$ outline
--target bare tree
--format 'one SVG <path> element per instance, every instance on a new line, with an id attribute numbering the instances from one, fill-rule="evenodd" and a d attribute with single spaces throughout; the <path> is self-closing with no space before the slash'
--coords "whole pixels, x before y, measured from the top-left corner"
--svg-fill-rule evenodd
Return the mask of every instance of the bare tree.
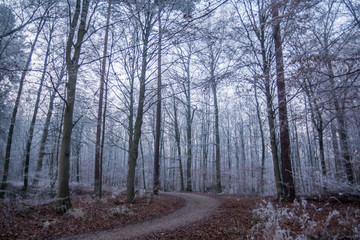
<path id="1" fill-rule="evenodd" d="M 70 27 L 66 47 L 66 56 L 65 56 L 68 75 L 67 92 L 66 106 L 64 114 L 63 135 L 61 145 L 58 175 L 58 189 L 56 199 L 56 212 L 65 212 L 72 208 L 69 192 L 69 168 L 71 137 L 73 126 L 73 115 L 75 100 L 76 85 L 79 66 L 79 61 L 84 37 L 87 31 L 87 17 L 89 8 L 90 0 L 76 0 L 76 7 L 72 17 L 70 15 Z M 76 41 L 74 44 L 75 33 L 76 35 Z M 69 13 L 72 12 L 69 5 Z"/>
<path id="2" fill-rule="evenodd" d="M 43 85 L 46 75 L 47 72 L 48 60 L 50 53 L 53 35 L 55 27 L 55 22 L 53 22 L 50 27 L 49 32 L 46 51 L 45 55 L 43 68 L 42 73 L 42 75 L 40 79 L 39 86 L 36 99 L 32 118 L 29 129 L 29 134 L 26 145 L 25 156 L 24 173 L 23 182 L 24 182 L 23 186 L 23 190 L 26 191 L 28 186 L 28 178 L 30 159 L 31 147 L 34 134 L 35 125 L 37 117 L 37 113 L 39 109 L 40 98 L 41 96 Z"/>
<path id="3" fill-rule="evenodd" d="M 100 164 L 101 148 L 101 134 L 103 110 L 104 87 L 106 68 L 106 61 L 108 41 L 109 26 L 110 22 L 111 4 L 111 0 L 108 0 L 108 7 L 107 12 L 105 32 L 104 43 L 103 57 L 102 62 L 100 82 L 99 93 L 99 101 L 98 106 L 97 125 L 96 135 L 95 154 L 95 160 L 94 189 L 94 193 L 101 198 L 101 187 L 102 183 L 100 181 L 101 177 L 100 173 L 102 170 L 102 164 Z"/>
<path id="4" fill-rule="evenodd" d="M 161 127 L 161 105 L 162 99 L 161 101 L 162 77 L 161 66 L 162 62 L 161 58 L 162 54 L 162 28 L 161 17 L 162 5 L 162 1 L 157 1 L 158 7 L 158 26 L 159 30 L 158 37 L 158 61 L 157 72 L 158 76 L 157 77 L 157 92 L 156 115 L 156 128 L 155 132 L 154 155 L 154 170 L 153 191 L 154 195 L 158 195 L 159 190 L 160 186 L 159 179 L 160 175 L 159 170 L 160 172 L 160 149 Z"/>
<path id="5" fill-rule="evenodd" d="M 7 186 L 7 181 L 9 170 L 11 151 L 12 142 L 15 124 L 17 116 L 18 109 L 20 104 L 23 88 L 26 76 L 29 70 L 30 65 L 35 48 L 37 41 L 45 23 L 45 19 L 41 19 L 37 26 L 37 29 L 35 37 L 31 45 L 31 47 L 25 66 L 24 70 L 22 72 L 16 99 L 12 114 L 7 140 L 5 157 L 3 177 L 1 187 L 0 198 L 3 198 L 5 194 L 5 190 Z"/>
<path id="6" fill-rule="evenodd" d="M 282 40 L 280 28 L 281 19 L 279 16 L 279 3 L 273 1 L 271 8 L 273 24 L 273 36 L 275 47 L 276 70 L 277 78 L 278 101 L 279 103 L 279 116 L 280 134 L 281 156 L 282 188 L 283 191 L 282 198 L 287 201 L 292 201 L 295 197 L 295 191 L 294 182 L 292 174 L 290 141 L 289 132 L 287 110 L 286 89 L 284 73 L 283 51 L 282 48 Z"/>
<path id="7" fill-rule="evenodd" d="M 142 53 L 142 60 L 140 78 L 140 87 L 139 92 L 137 112 L 134 127 L 134 131 L 129 144 L 128 166 L 127 185 L 127 202 L 134 202 L 135 198 L 135 173 L 137 158 L 138 158 L 139 144 L 141 136 L 143 120 L 145 100 L 146 82 L 146 74 L 148 63 L 148 52 L 150 35 L 155 22 L 154 19 L 153 5 L 150 1 L 141 6 L 136 3 L 136 21 L 142 21 L 140 15 L 143 14 L 145 19 L 144 22 L 138 22 L 141 26 L 142 36 L 142 43 L 143 45 L 141 55 Z"/>

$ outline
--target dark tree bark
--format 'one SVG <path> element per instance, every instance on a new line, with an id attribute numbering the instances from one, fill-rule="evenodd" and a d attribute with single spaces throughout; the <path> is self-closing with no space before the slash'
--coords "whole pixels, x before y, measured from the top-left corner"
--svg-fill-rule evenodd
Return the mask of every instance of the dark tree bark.
<path id="1" fill-rule="evenodd" d="M 34 179 L 32 183 L 33 185 L 37 185 L 40 179 L 40 174 L 42 170 L 43 163 L 43 159 L 45 154 L 45 148 L 49 132 L 49 128 L 53 112 L 54 106 L 54 102 L 57 92 L 56 90 L 53 90 L 51 94 L 49 102 L 49 106 L 44 125 L 41 139 L 39 151 L 37 159 L 36 171 Z M 60 77 L 59 75 L 58 80 L 54 88 L 57 89 L 60 85 L 62 80 L 65 74 L 65 65 L 64 65 L 61 70 Z"/>
<path id="2" fill-rule="evenodd" d="M 30 160 L 30 156 L 32 143 L 32 139 L 33 139 L 36 120 L 42 91 L 43 83 L 45 79 L 48 63 L 48 59 L 50 54 L 50 50 L 52 38 L 52 33 L 53 35 L 55 25 L 53 23 L 49 31 L 49 35 L 47 45 L 44 61 L 43 71 L 42 75 L 40 79 L 39 86 L 37 93 L 32 119 L 30 125 L 29 131 L 29 135 L 27 141 L 26 146 L 24 170 L 23 183 L 23 190 L 27 192 L 28 184 L 28 177 Z"/>
<path id="3" fill-rule="evenodd" d="M 208 153 L 209 145 L 208 147 L 209 139 L 209 135 L 210 121 L 208 121 L 207 117 L 209 113 L 208 110 L 208 106 L 206 106 L 206 108 L 204 116 L 202 120 L 201 129 L 201 133 L 202 157 L 203 162 L 202 167 L 202 180 L 203 182 L 202 187 L 202 191 L 205 192 L 207 191 L 207 179 L 208 157 Z"/>
<path id="4" fill-rule="evenodd" d="M 260 192 L 263 193 L 264 193 L 264 187 L 265 183 L 264 179 L 265 165 L 265 139 L 264 135 L 263 124 L 261 119 L 260 110 L 260 106 L 257 94 L 257 87 L 255 82 L 255 94 L 256 108 L 257 116 L 259 124 L 261 141 L 261 167 L 260 186 Z"/>
<path id="5" fill-rule="evenodd" d="M 184 178 L 182 162 L 181 145 L 181 140 L 179 126 L 178 121 L 177 106 L 176 102 L 176 98 L 174 95 L 173 100 L 174 118 L 175 137 L 176 144 L 177 148 L 177 153 L 179 165 L 180 179 L 180 190 L 183 191 L 185 190 L 184 182 Z"/>
<path id="6" fill-rule="evenodd" d="M 346 115 L 344 109 L 339 102 L 338 97 L 334 93 L 332 101 L 335 107 L 335 115 L 338 123 L 339 141 L 340 143 L 341 157 L 344 163 L 346 172 L 347 181 L 354 184 L 354 177 L 352 167 L 348 142 L 348 135 L 346 129 L 346 120 L 345 122 Z M 336 87 L 335 86 L 334 74 L 331 61 L 330 59 L 327 40 L 325 39 L 326 64 L 329 77 L 330 84 L 334 92 Z"/>
<path id="7" fill-rule="evenodd" d="M 65 75 L 65 62 L 64 64 L 61 68 L 60 74 L 59 74 L 57 82 L 54 86 L 53 84 L 54 89 L 51 94 L 49 102 L 49 108 L 46 117 L 41 138 L 39 151 L 36 164 L 36 170 L 34 179 L 32 183 L 32 185 L 37 185 L 40 179 L 40 174 L 42 169 L 45 152 L 46 141 L 49 133 L 49 129 L 52 115 L 53 114 L 54 106 L 54 102 L 57 92 L 56 88 L 57 89 L 60 85 Z"/>
<path id="8" fill-rule="evenodd" d="M 139 144 L 141 136 L 144 110 L 145 99 L 146 83 L 146 73 L 148 62 L 148 47 L 150 34 L 152 30 L 153 24 L 153 14 L 151 11 L 151 4 L 147 3 L 144 7 L 143 11 L 145 11 L 145 18 L 144 29 L 142 29 L 143 33 L 142 63 L 140 77 L 140 87 L 139 92 L 137 113 L 135 121 L 133 137 L 129 143 L 128 167 L 127 184 L 127 202 L 134 202 L 135 198 L 135 176 L 136 164 L 138 156 Z"/>
<path id="9" fill-rule="evenodd" d="M 215 80 L 214 72 L 212 71 L 211 77 L 213 97 L 213 101 L 215 114 L 215 152 L 216 172 L 216 190 L 217 194 L 222 192 L 221 175 L 221 163 L 220 146 L 220 142 L 219 121 L 219 112 L 217 98 L 217 84 Z"/>
<path id="10" fill-rule="evenodd" d="M 22 72 L 20 80 L 19 87 L 15 101 L 15 104 L 12 113 L 8 134 L 6 148 L 4 166 L 3 176 L 1 185 L 0 190 L 0 198 L 3 198 L 5 195 L 5 191 L 7 186 L 7 182 L 9 170 L 11 153 L 12 140 L 17 116 L 18 109 L 20 104 L 21 98 L 22 93 L 25 79 L 29 69 L 35 47 L 36 44 L 41 31 L 44 25 L 44 21 L 43 20 L 39 23 L 36 35 L 33 42 L 32 43 L 31 47 L 25 66 L 24 70 Z"/>
<path id="11" fill-rule="evenodd" d="M 101 145 L 101 133 L 102 133 L 101 129 L 103 113 L 103 105 L 104 91 L 104 87 L 106 67 L 106 60 L 108 41 L 109 24 L 110 20 L 111 6 L 111 0 L 108 0 L 107 18 L 106 23 L 104 42 L 104 46 L 102 64 L 100 82 L 99 93 L 98 112 L 97 119 L 97 123 L 95 151 L 95 158 L 94 189 L 94 194 L 99 196 L 101 199 L 101 189 L 100 185 L 102 184 L 100 181 L 101 176 L 100 175 L 100 169 L 103 167 L 100 165 Z"/>
<path id="12" fill-rule="evenodd" d="M 280 139 L 281 147 L 281 156 L 282 188 L 283 192 L 282 196 L 283 200 L 290 201 L 294 200 L 295 196 L 295 191 L 294 182 L 292 174 L 290 141 L 289 132 L 287 111 L 286 88 L 285 82 L 284 71 L 283 55 L 281 34 L 280 27 L 280 21 L 278 9 L 278 3 L 273 2 L 272 8 L 273 30 L 273 37 L 275 45 L 275 55 L 276 65 L 277 83 L 279 110 Z"/>
<path id="13" fill-rule="evenodd" d="M 158 37 L 158 58 L 157 75 L 158 73 L 157 80 L 157 93 L 156 116 L 156 127 L 155 132 L 154 155 L 154 168 L 153 191 L 154 195 L 158 195 L 160 186 L 159 178 L 160 172 L 159 174 L 160 168 L 160 149 L 161 127 L 161 87 L 162 89 L 161 76 L 162 78 L 161 67 L 162 35 L 161 14 L 162 7 L 161 5 L 161 1 L 158 1 L 158 26 L 159 30 Z"/>
<path id="14" fill-rule="evenodd" d="M 69 192 L 70 149 L 73 124 L 73 115 L 75 100 L 76 85 L 79 66 L 78 62 L 80 58 L 81 49 L 84 37 L 87 31 L 86 24 L 90 0 L 76 0 L 76 8 L 70 24 L 69 34 L 67 39 L 66 50 L 66 62 L 68 75 L 67 92 L 66 105 L 64 115 L 63 134 L 60 153 L 58 176 L 58 189 L 56 199 L 56 211 L 62 213 L 72 208 Z M 77 30 L 77 36 L 75 44 L 73 42 Z M 79 21 L 79 27 L 77 28 Z"/>
<path id="15" fill-rule="evenodd" d="M 186 96 L 186 120 L 187 126 L 186 130 L 187 142 L 187 169 L 186 173 L 187 177 L 186 191 L 192 191 L 192 119 L 191 102 L 191 98 L 190 91 L 191 93 L 190 86 L 190 79 L 187 79 Z"/>
<path id="16" fill-rule="evenodd" d="M 325 125 L 322 114 L 321 109 L 318 102 L 316 94 L 315 94 L 313 89 L 312 84 L 309 80 L 304 80 L 303 87 L 308 98 L 308 103 L 311 110 L 311 119 L 314 126 L 318 134 L 319 154 L 322 173 L 323 177 L 326 177 L 327 174 L 325 160 L 324 139 L 324 133 Z"/>
<path id="17" fill-rule="evenodd" d="M 103 179 L 103 163 L 104 153 L 105 137 L 106 121 L 106 117 L 108 101 L 108 81 L 105 81 L 105 91 L 104 106 L 102 124 L 102 136 L 100 150 L 100 174 L 99 183 L 100 181 L 99 190 L 99 199 L 103 198 L 102 197 Z M 108 79 L 108 75 L 107 73 L 107 77 Z"/>
<path id="18" fill-rule="evenodd" d="M 247 34 L 247 36 L 250 42 L 254 41 L 252 36 L 250 35 L 250 31 L 255 33 L 258 44 L 251 44 L 251 50 L 254 54 L 258 54 L 258 49 L 254 47 L 260 44 L 260 48 L 261 58 L 258 58 L 258 64 L 262 70 L 264 80 L 263 85 L 260 85 L 262 90 L 263 90 L 266 98 L 267 116 L 269 128 L 270 138 L 270 144 L 272 156 L 273 164 L 277 195 L 277 198 L 280 199 L 282 190 L 281 181 L 281 177 L 277 143 L 276 136 L 275 112 L 273 104 L 273 95 L 271 84 L 270 71 L 272 55 L 271 51 L 268 50 L 267 41 L 268 37 L 267 36 L 266 26 L 268 26 L 268 18 L 266 1 L 257 1 L 257 11 L 258 12 L 254 13 L 254 9 L 250 8 L 252 0 L 248 0 L 250 1 L 244 2 L 246 9 L 247 7 L 246 15 L 250 23 L 250 26 L 243 22 L 242 15 L 238 9 L 239 18 L 242 22 Z"/>

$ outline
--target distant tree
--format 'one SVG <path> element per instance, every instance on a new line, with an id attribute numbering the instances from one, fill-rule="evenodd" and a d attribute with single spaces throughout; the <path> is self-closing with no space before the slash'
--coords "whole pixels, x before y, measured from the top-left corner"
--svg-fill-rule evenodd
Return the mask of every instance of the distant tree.
<path id="1" fill-rule="evenodd" d="M 28 186 L 28 177 L 29 171 L 30 157 L 32 142 L 34 134 L 35 125 L 39 108 L 40 100 L 45 79 L 47 75 L 47 68 L 49 63 L 49 59 L 52 42 L 52 40 L 55 28 L 55 21 L 53 21 L 50 26 L 48 31 L 49 31 L 47 39 L 47 45 L 45 54 L 43 67 L 42 74 L 40 78 L 39 85 L 35 102 L 33 114 L 29 129 L 29 133 L 26 144 L 25 157 L 23 184 L 23 190 L 26 191 Z"/>
<path id="2" fill-rule="evenodd" d="M 32 59 L 35 48 L 37 41 L 45 23 L 45 19 L 41 19 L 36 27 L 35 37 L 31 45 L 31 48 L 26 62 L 25 67 L 22 72 L 16 98 L 14 107 L 12 112 L 10 126 L 8 132 L 5 157 L 4 166 L 3 176 L 1 185 L 0 190 L 0 197 L 3 198 L 5 194 L 5 190 L 7 186 L 7 182 L 9 170 L 11 153 L 11 149 L 12 143 L 15 124 L 18 110 L 20 103 L 26 76 L 29 71 L 30 64 Z"/>
<path id="3" fill-rule="evenodd" d="M 274 101 L 274 82 L 271 76 L 271 68 L 273 60 L 273 53 L 271 49 L 273 46 L 273 41 L 269 24 L 267 24 L 270 18 L 270 11 L 268 8 L 268 2 L 263 0 L 255 2 L 250 0 L 248 1 L 233 1 L 238 16 L 242 24 L 241 28 L 236 27 L 235 29 L 238 34 L 235 36 L 245 35 L 249 43 L 248 43 L 245 51 L 254 58 L 253 64 L 249 65 L 245 63 L 240 63 L 248 66 L 249 70 L 254 74 L 254 85 L 264 93 L 265 97 L 270 139 L 270 144 L 272 156 L 275 180 L 276 184 L 277 196 L 280 200 L 281 194 L 281 177 L 276 134 L 276 125 Z M 245 10 L 245 14 L 242 14 L 242 6 Z M 258 72 L 258 67 L 261 72 Z"/>

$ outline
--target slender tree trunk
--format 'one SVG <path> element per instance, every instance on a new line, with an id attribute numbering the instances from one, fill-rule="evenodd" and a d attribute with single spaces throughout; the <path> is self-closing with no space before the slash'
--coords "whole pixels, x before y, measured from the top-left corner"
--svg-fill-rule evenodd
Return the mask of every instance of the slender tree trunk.
<path id="1" fill-rule="evenodd" d="M 175 135 L 175 139 L 177 147 L 177 153 L 179 165 L 180 179 L 180 190 L 183 191 L 185 190 L 184 182 L 183 165 L 182 167 L 181 141 L 180 132 L 178 122 L 177 112 L 177 108 L 176 104 L 175 97 L 173 97 L 174 99 L 173 103 L 174 113 L 174 121 Z"/>
<path id="2" fill-rule="evenodd" d="M 230 118 L 228 119 L 227 134 L 227 152 L 228 170 L 228 182 L 229 192 L 233 191 L 232 190 L 232 183 L 231 179 L 232 175 L 232 170 L 231 153 L 231 144 L 230 140 L 231 136 L 230 129 L 230 124 L 229 122 Z"/>
<path id="3" fill-rule="evenodd" d="M 80 182 L 80 160 L 82 144 L 82 139 L 84 126 L 82 123 L 79 128 L 73 135 L 75 135 L 74 138 L 75 142 L 72 145 L 74 146 L 73 149 L 74 154 L 76 158 L 76 165 L 74 171 L 75 169 L 75 177 L 77 182 Z"/>
<path id="4" fill-rule="evenodd" d="M 96 139 L 95 150 L 95 166 L 94 171 L 95 169 L 94 178 L 94 194 L 99 196 L 99 200 L 101 198 L 100 185 L 101 185 L 100 178 L 101 178 L 100 173 L 100 168 L 103 166 L 100 166 L 101 144 L 101 131 L 103 111 L 104 84 L 105 79 L 107 51 L 108 41 L 109 24 L 110 20 L 111 6 L 111 0 L 108 0 L 107 18 L 106 23 L 104 42 L 104 46 L 102 64 L 100 81 L 99 94 L 98 110 L 97 121 Z"/>
<path id="5" fill-rule="evenodd" d="M 49 37 L 49 39 L 47 45 L 47 49 L 45 55 L 43 70 L 42 76 L 41 76 L 38 90 L 33 113 L 32 119 L 30 124 L 29 133 L 29 134 L 26 145 L 25 160 L 24 172 L 23 183 L 23 190 L 27 192 L 28 184 L 28 175 L 29 171 L 30 157 L 32 141 L 34 133 L 35 126 L 37 114 L 39 107 L 40 100 L 42 91 L 43 83 L 45 79 L 47 67 L 48 65 L 48 59 L 50 52 L 51 42 L 52 38 L 52 34 L 54 30 L 54 26 L 53 24 L 50 30 Z"/>
<path id="6" fill-rule="evenodd" d="M 159 29 L 158 44 L 158 64 L 157 68 L 158 73 L 157 80 L 157 94 L 156 117 L 156 124 L 154 150 L 154 172 L 153 189 L 153 193 L 158 196 L 160 185 L 159 178 L 160 172 L 159 174 L 160 168 L 160 148 L 161 126 L 161 75 L 162 77 L 161 68 L 161 54 L 162 48 L 161 50 L 162 38 L 161 13 L 162 6 L 161 5 L 161 1 L 158 1 L 158 25 Z"/>
<path id="7" fill-rule="evenodd" d="M 144 154 L 143 150 L 142 141 L 140 141 L 140 148 L 142 159 L 142 170 L 143 182 L 143 186 L 146 191 L 147 186 L 146 188 L 146 184 L 145 169 L 145 161 Z"/>
<path id="8" fill-rule="evenodd" d="M 66 62 L 68 75 L 67 92 L 66 106 L 64 114 L 63 135 L 61 146 L 59 164 L 58 177 L 58 187 L 56 203 L 56 211 L 62 213 L 72 208 L 72 206 L 69 194 L 69 183 L 70 155 L 71 137 L 73 125 L 73 114 L 75 99 L 77 76 L 79 65 L 78 65 L 84 36 L 86 33 L 86 24 L 89 5 L 90 0 L 83 0 L 81 5 L 81 0 L 77 0 L 73 18 L 71 22 L 66 48 Z M 77 24 L 80 16 L 80 23 L 77 32 L 76 44 L 73 43 Z"/>
<path id="9" fill-rule="evenodd" d="M 336 172 L 335 175 L 337 179 L 339 179 L 341 178 L 341 174 L 340 173 L 343 168 L 341 162 L 340 158 L 339 145 L 338 141 L 337 132 L 334 122 L 332 122 L 331 125 L 331 135 L 332 143 L 334 158 Z"/>
<path id="10" fill-rule="evenodd" d="M 257 116 L 259 124 L 261 141 L 261 167 L 260 186 L 260 192 L 263 193 L 264 193 L 264 187 L 265 183 L 264 179 L 265 165 L 265 140 L 262 122 L 260 112 L 260 105 L 258 100 L 257 91 L 257 87 L 255 82 L 255 94 L 256 106 Z"/>
<path id="11" fill-rule="evenodd" d="M 187 136 L 187 179 L 186 191 L 192 191 L 192 136 L 191 117 L 191 107 L 190 102 L 188 99 L 187 108 L 187 132 L 186 130 Z"/>
<path id="12" fill-rule="evenodd" d="M 277 193 L 277 199 L 281 199 L 281 178 L 278 152 L 278 148 L 276 140 L 275 118 L 275 114 L 273 106 L 273 100 L 271 88 L 270 71 L 270 64 L 269 60 L 267 56 L 267 50 L 265 44 L 265 40 L 266 42 L 265 36 L 266 16 L 263 14 L 259 14 L 259 20 L 260 26 L 259 39 L 261 48 L 262 62 L 264 77 L 265 92 L 267 108 L 267 115 L 269 128 L 270 138 L 270 143 L 273 163 L 275 182 Z M 264 11 L 258 2 L 258 13 L 264 13 Z"/>
<path id="13" fill-rule="evenodd" d="M 186 191 L 192 191 L 192 121 L 191 100 L 191 95 L 190 82 L 189 73 L 188 76 L 186 84 L 186 120 L 187 126 L 186 130 L 187 142 L 187 180 Z M 188 73 L 189 69 L 187 69 Z"/>
<path id="14" fill-rule="evenodd" d="M 280 131 L 281 153 L 281 160 L 282 179 L 283 199 L 287 201 L 292 201 L 295 197 L 295 190 L 293 178 L 292 174 L 290 146 L 290 141 L 288 124 L 287 109 L 286 90 L 284 72 L 283 54 L 282 45 L 280 26 L 280 22 L 277 3 L 273 3 L 272 8 L 272 17 L 274 21 L 273 26 L 273 35 L 275 46 L 275 57 L 276 63 L 277 83 L 278 96 L 279 108 L 279 119 Z"/>
<path id="15" fill-rule="evenodd" d="M 239 130 L 240 131 L 241 147 L 241 158 L 242 168 L 241 181 L 243 185 L 243 193 L 247 192 L 246 191 L 246 163 L 247 159 L 246 158 L 245 145 L 244 128 L 244 124 L 242 118 L 241 121 L 241 126 Z"/>
<path id="16" fill-rule="evenodd" d="M 240 178 L 239 173 L 240 175 L 240 158 L 239 154 L 240 156 L 239 150 L 240 146 L 239 145 L 239 136 L 237 134 L 238 131 L 236 126 L 235 128 L 235 140 L 234 144 L 235 150 L 236 168 L 236 176 L 237 182 L 239 182 Z M 239 185 L 238 183 L 237 189 L 238 192 L 239 190 Z"/>
<path id="17" fill-rule="evenodd" d="M 216 190 L 217 194 L 222 192 L 221 175 L 221 165 L 220 146 L 220 141 L 219 122 L 219 112 L 217 98 L 217 94 L 215 78 L 213 71 L 211 76 L 212 80 L 212 85 L 213 99 L 215 115 L 215 149 L 216 175 Z"/>
<path id="18" fill-rule="evenodd" d="M 346 129 L 346 124 L 345 119 L 346 117 L 345 112 L 341 107 L 337 96 L 335 94 L 333 97 L 333 103 L 335 107 L 335 112 L 338 123 L 338 127 L 340 144 L 341 156 L 345 164 L 346 175 L 347 179 L 348 182 L 353 183 L 354 181 L 354 177 L 351 163 L 349 147 L 348 142 L 348 137 Z M 333 89 L 334 91 L 335 89 L 335 85 L 334 74 L 331 61 L 328 55 L 328 46 L 327 41 L 325 41 L 325 45 L 327 70 L 328 71 L 330 83 Z"/>
<path id="19" fill-rule="evenodd" d="M 102 197 L 103 181 L 103 165 L 104 151 L 105 137 L 106 119 L 107 106 L 108 96 L 108 84 L 106 80 L 105 85 L 105 98 L 103 115 L 102 124 L 102 136 L 100 150 L 100 162 L 99 167 L 100 165 L 99 174 L 100 172 L 99 185 L 99 199 L 103 198 Z"/>
<path id="20" fill-rule="evenodd" d="M 300 156 L 301 158 L 300 151 L 299 140 L 298 136 L 298 132 L 296 122 L 294 123 L 294 127 L 296 146 L 296 157 L 295 164 L 297 169 L 297 173 L 299 177 L 301 185 L 303 189 L 304 191 L 305 189 L 303 178 L 303 175 L 302 170 Z M 295 176 L 294 178 L 296 179 Z M 300 193 L 300 190 L 299 191 Z"/>
<path id="21" fill-rule="evenodd" d="M 6 148 L 4 166 L 3 176 L 1 185 L 0 190 L 0 198 L 3 198 L 5 195 L 5 191 L 7 186 L 7 182 L 9 170 L 10 162 L 11 151 L 12 141 L 13 134 L 16 121 L 17 113 L 20 103 L 23 87 L 26 75 L 27 75 L 32 58 L 35 47 L 36 44 L 41 31 L 44 25 L 44 24 L 43 20 L 39 25 L 37 32 L 37 33 L 31 46 L 30 52 L 27 59 L 24 70 L 22 72 L 20 80 L 19 87 L 15 101 L 15 103 L 12 114 L 8 134 Z"/>
<path id="22" fill-rule="evenodd" d="M 43 164 L 43 160 L 45 153 L 45 148 L 48 135 L 49 131 L 49 128 L 51 120 L 54 107 L 54 101 L 57 93 L 54 89 L 51 94 L 49 104 L 49 108 L 46 117 L 45 123 L 43 129 L 38 156 L 37 160 L 37 164 L 36 171 L 34 179 L 32 183 L 33 185 L 37 185 L 39 181 L 40 177 L 40 172 L 41 174 Z M 60 85 L 63 78 L 65 74 L 65 64 L 61 69 L 60 75 L 56 84 L 54 87 L 57 89 Z"/>
<path id="23" fill-rule="evenodd" d="M 151 19 L 152 19 L 151 14 L 148 9 L 147 15 L 148 15 L 146 20 L 143 39 L 142 62 L 140 80 L 140 84 L 139 99 L 136 118 L 134 127 L 134 131 L 132 140 L 129 144 L 128 166 L 127 185 L 127 202 L 134 202 L 135 198 L 135 177 L 136 163 L 138 156 L 138 151 L 139 143 L 141 136 L 141 126 L 142 128 L 144 110 L 146 79 L 146 72 L 148 61 L 147 57 L 148 55 L 148 48 L 149 38 L 152 26 Z"/>
<path id="24" fill-rule="evenodd" d="M 272 155 L 273 164 L 275 180 L 277 193 L 277 199 L 279 200 L 281 197 L 282 192 L 281 179 L 280 165 L 279 160 L 277 143 L 276 139 L 275 118 L 275 114 L 273 109 L 271 93 L 270 92 L 270 88 L 265 91 L 267 92 L 266 96 L 267 100 L 267 112 L 269 128 L 270 138 L 270 143 Z"/>
<path id="25" fill-rule="evenodd" d="M 326 169 L 324 147 L 324 136 L 323 138 L 324 131 L 324 127 L 323 118 L 318 105 L 315 95 L 311 86 L 311 82 L 307 84 L 305 81 L 304 86 L 306 87 L 305 91 L 308 97 L 310 109 L 311 109 L 311 118 L 314 126 L 318 134 L 319 154 L 322 173 L 323 177 L 326 177 L 327 174 Z"/>
<path id="26" fill-rule="evenodd" d="M 207 119 L 206 120 L 208 111 L 207 110 L 207 105 L 206 108 L 206 113 L 202 121 L 202 125 L 201 132 L 202 140 L 201 142 L 202 146 L 203 164 L 202 175 L 203 187 L 202 185 L 203 192 L 206 192 L 207 190 L 207 171 L 208 151 L 208 145 L 209 139 L 208 141 L 209 135 L 209 122 Z"/>
<path id="27" fill-rule="evenodd" d="M 53 190 L 56 184 L 58 176 L 59 160 L 60 151 L 62 135 L 62 130 L 64 122 L 64 118 L 62 116 L 64 115 L 66 106 L 66 102 L 64 101 L 61 108 L 60 120 L 60 124 L 59 124 L 57 129 L 57 134 L 55 135 L 56 139 L 55 143 L 54 141 L 50 162 L 50 166 L 49 173 L 51 193 L 49 194 L 53 197 L 55 197 L 53 193 Z M 64 91 L 64 97 L 66 97 L 66 88 Z M 54 172 L 54 168 L 55 166 L 55 170 Z"/>

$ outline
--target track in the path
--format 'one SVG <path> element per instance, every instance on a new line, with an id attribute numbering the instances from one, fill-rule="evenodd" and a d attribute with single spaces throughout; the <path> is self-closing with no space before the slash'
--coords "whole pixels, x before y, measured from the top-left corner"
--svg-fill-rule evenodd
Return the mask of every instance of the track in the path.
<path id="1" fill-rule="evenodd" d="M 162 231 L 173 230 L 179 227 L 182 227 L 198 221 L 211 215 L 219 204 L 218 200 L 208 196 L 185 193 L 163 193 L 182 198 L 186 201 L 185 206 L 165 216 L 134 224 L 112 229 L 82 234 L 74 236 L 70 236 L 61 239 L 83 239 L 90 240 L 92 239 L 97 240 L 101 239 L 104 240 L 109 239 L 113 240 L 118 239 L 134 239 L 149 235 L 149 234 Z"/>

